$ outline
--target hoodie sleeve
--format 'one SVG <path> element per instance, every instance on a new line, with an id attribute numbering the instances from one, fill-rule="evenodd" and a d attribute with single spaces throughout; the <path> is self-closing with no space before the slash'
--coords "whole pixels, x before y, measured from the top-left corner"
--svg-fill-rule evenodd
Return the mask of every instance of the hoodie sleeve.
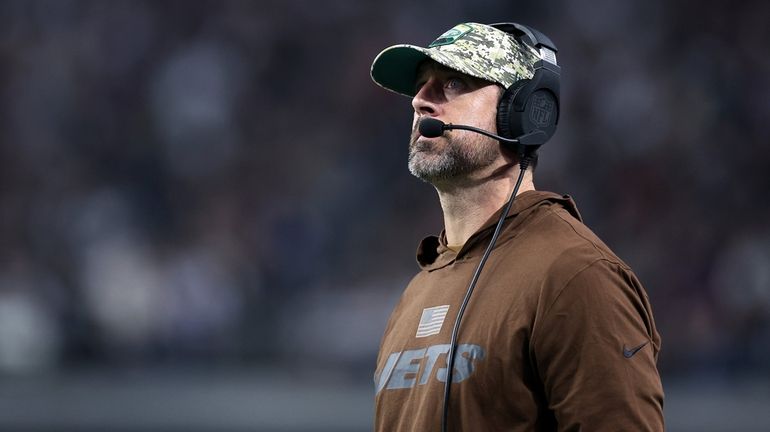
<path id="1" fill-rule="evenodd" d="M 664 431 L 662 386 L 656 365 L 660 342 L 647 296 L 638 280 L 628 268 L 621 264 L 603 259 L 598 259 L 580 269 L 553 291 L 536 322 L 537 331 L 533 332 L 530 354 L 544 387 L 550 410 L 554 413 L 560 431 Z"/>

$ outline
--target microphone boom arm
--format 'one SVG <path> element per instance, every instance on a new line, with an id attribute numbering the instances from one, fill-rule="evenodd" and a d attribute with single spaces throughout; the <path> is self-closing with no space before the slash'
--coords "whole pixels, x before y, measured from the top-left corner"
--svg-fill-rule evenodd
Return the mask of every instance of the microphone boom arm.
<path id="1" fill-rule="evenodd" d="M 465 125 L 446 124 L 436 118 L 426 117 L 419 121 L 419 130 L 422 135 L 426 137 L 437 137 L 442 135 L 444 131 L 449 130 L 456 129 L 472 131 L 507 144 L 513 144 L 517 146 L 517 153 L 522 155 L 528 152 L 535 150 L 547 141 L 547 135 L 542 130 L 536 129 L 515 139 L 503 137 L 482 129 Z"/>
<path id="2" fill-rule="evenodd" d="M 449 130 L 456 129 L 472 131 L 494 139 L 504 142 L 514 144 L 520 144 L 520 141 L 517 139 L 512 139 L 499 136 L 485 130 L 478 128 L 470 126 L 464 125 L 455 125 L 451 123 L 443 125 L 445 130 Z"/>

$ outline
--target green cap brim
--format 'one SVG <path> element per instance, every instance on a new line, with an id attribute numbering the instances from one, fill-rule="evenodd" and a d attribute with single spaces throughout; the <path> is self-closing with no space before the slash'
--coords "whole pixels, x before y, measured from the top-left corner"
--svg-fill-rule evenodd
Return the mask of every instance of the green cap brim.
<path id="1" fill-rule="evenodd" d="M 377 56 L 372 65 L 371 70 L 371 74 L 372 78 L 376 83 L 384 88 L 403 95 L 411 97 L 415 96 L 415 85 L 417 70 L 420 64 L 425 60 L 430 58 L 427 53 L 427 49 L 411 45 L 395 45 L 384 50 Z"/>

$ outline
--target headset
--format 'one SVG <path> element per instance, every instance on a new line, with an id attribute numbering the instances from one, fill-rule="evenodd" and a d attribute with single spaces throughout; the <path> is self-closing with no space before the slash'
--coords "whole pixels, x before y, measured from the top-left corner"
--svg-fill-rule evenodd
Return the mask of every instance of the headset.
<path id="1" fill-rule="evenodd" d="M 520 172 L 512 193 L 498 221 L 490 241 L 475 271 L 459 309 L 452 329 L 447 360 L 447 374 L 445 382 L 440 431 L 446 432 L 448 427 L 448 416 L 451 386 L 453 376 L 458 334 L 462 318 L 477 281 L 502 229 L 506 217 L 514 201 L 528 165 L 536 162 L 538 148 L 553 136 L 558 122 L 559 114 L 560 69 L 556 61 L 556 47 L 550 39 L 535 29 L 516 23 L 497 23 L 490 26 L 507 33 L 538 51 L 540 59 L 534 65 L 534 73 L 532 78 L 516 81 L 505 90 L 498 104 L 497 117 L 497 131 L 504 139 L 501 143 L 515 143 L 519 158 Z M 495 136 L 480 129 L 457 125 L 445 125 L 439 121 L 425 124 L 425 133 L 421 122 L 420 128 L 422 135 L 437 136 L 447 129 L 469 129 L 491 137 Z"/>
<path id="2" fill-rule="evenodd" d="M 550 139 L 555 132 L 559 117 L 560 68 L 557 64 L 556 57 L 557 48 L 549 38 L 540 32 L 530 27 L 515 23 L 502 23 L 490 24 L 490 26 L 513 36 L 518 40 L 538 51 L 541 59 L 534 64 L 534 74 L 532 78 L 519 80 L 515 82 L 505 90 L 498 104 L 496 125 L 499 134 L 506 138 L 515 139 L 539 129 L 546 134 L 541 145 Z"/>

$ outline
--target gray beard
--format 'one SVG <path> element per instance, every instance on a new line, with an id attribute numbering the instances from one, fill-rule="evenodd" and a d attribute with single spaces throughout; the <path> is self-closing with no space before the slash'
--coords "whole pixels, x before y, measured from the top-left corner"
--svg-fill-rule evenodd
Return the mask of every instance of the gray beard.
<path id="1" fill-rule="evenodd" d="M 465 134 L 460 136 L 443 136 L 444 143 L 436 142 L 419 141 L 420 135 L 415 131 L 412 136 L 409 148 L 408 168 L 412 175 L 434 185 L 465 179 L 471 174 L 489 166 L 495 161 L 499 154 L 495 142 L 484 137 Z"/>

